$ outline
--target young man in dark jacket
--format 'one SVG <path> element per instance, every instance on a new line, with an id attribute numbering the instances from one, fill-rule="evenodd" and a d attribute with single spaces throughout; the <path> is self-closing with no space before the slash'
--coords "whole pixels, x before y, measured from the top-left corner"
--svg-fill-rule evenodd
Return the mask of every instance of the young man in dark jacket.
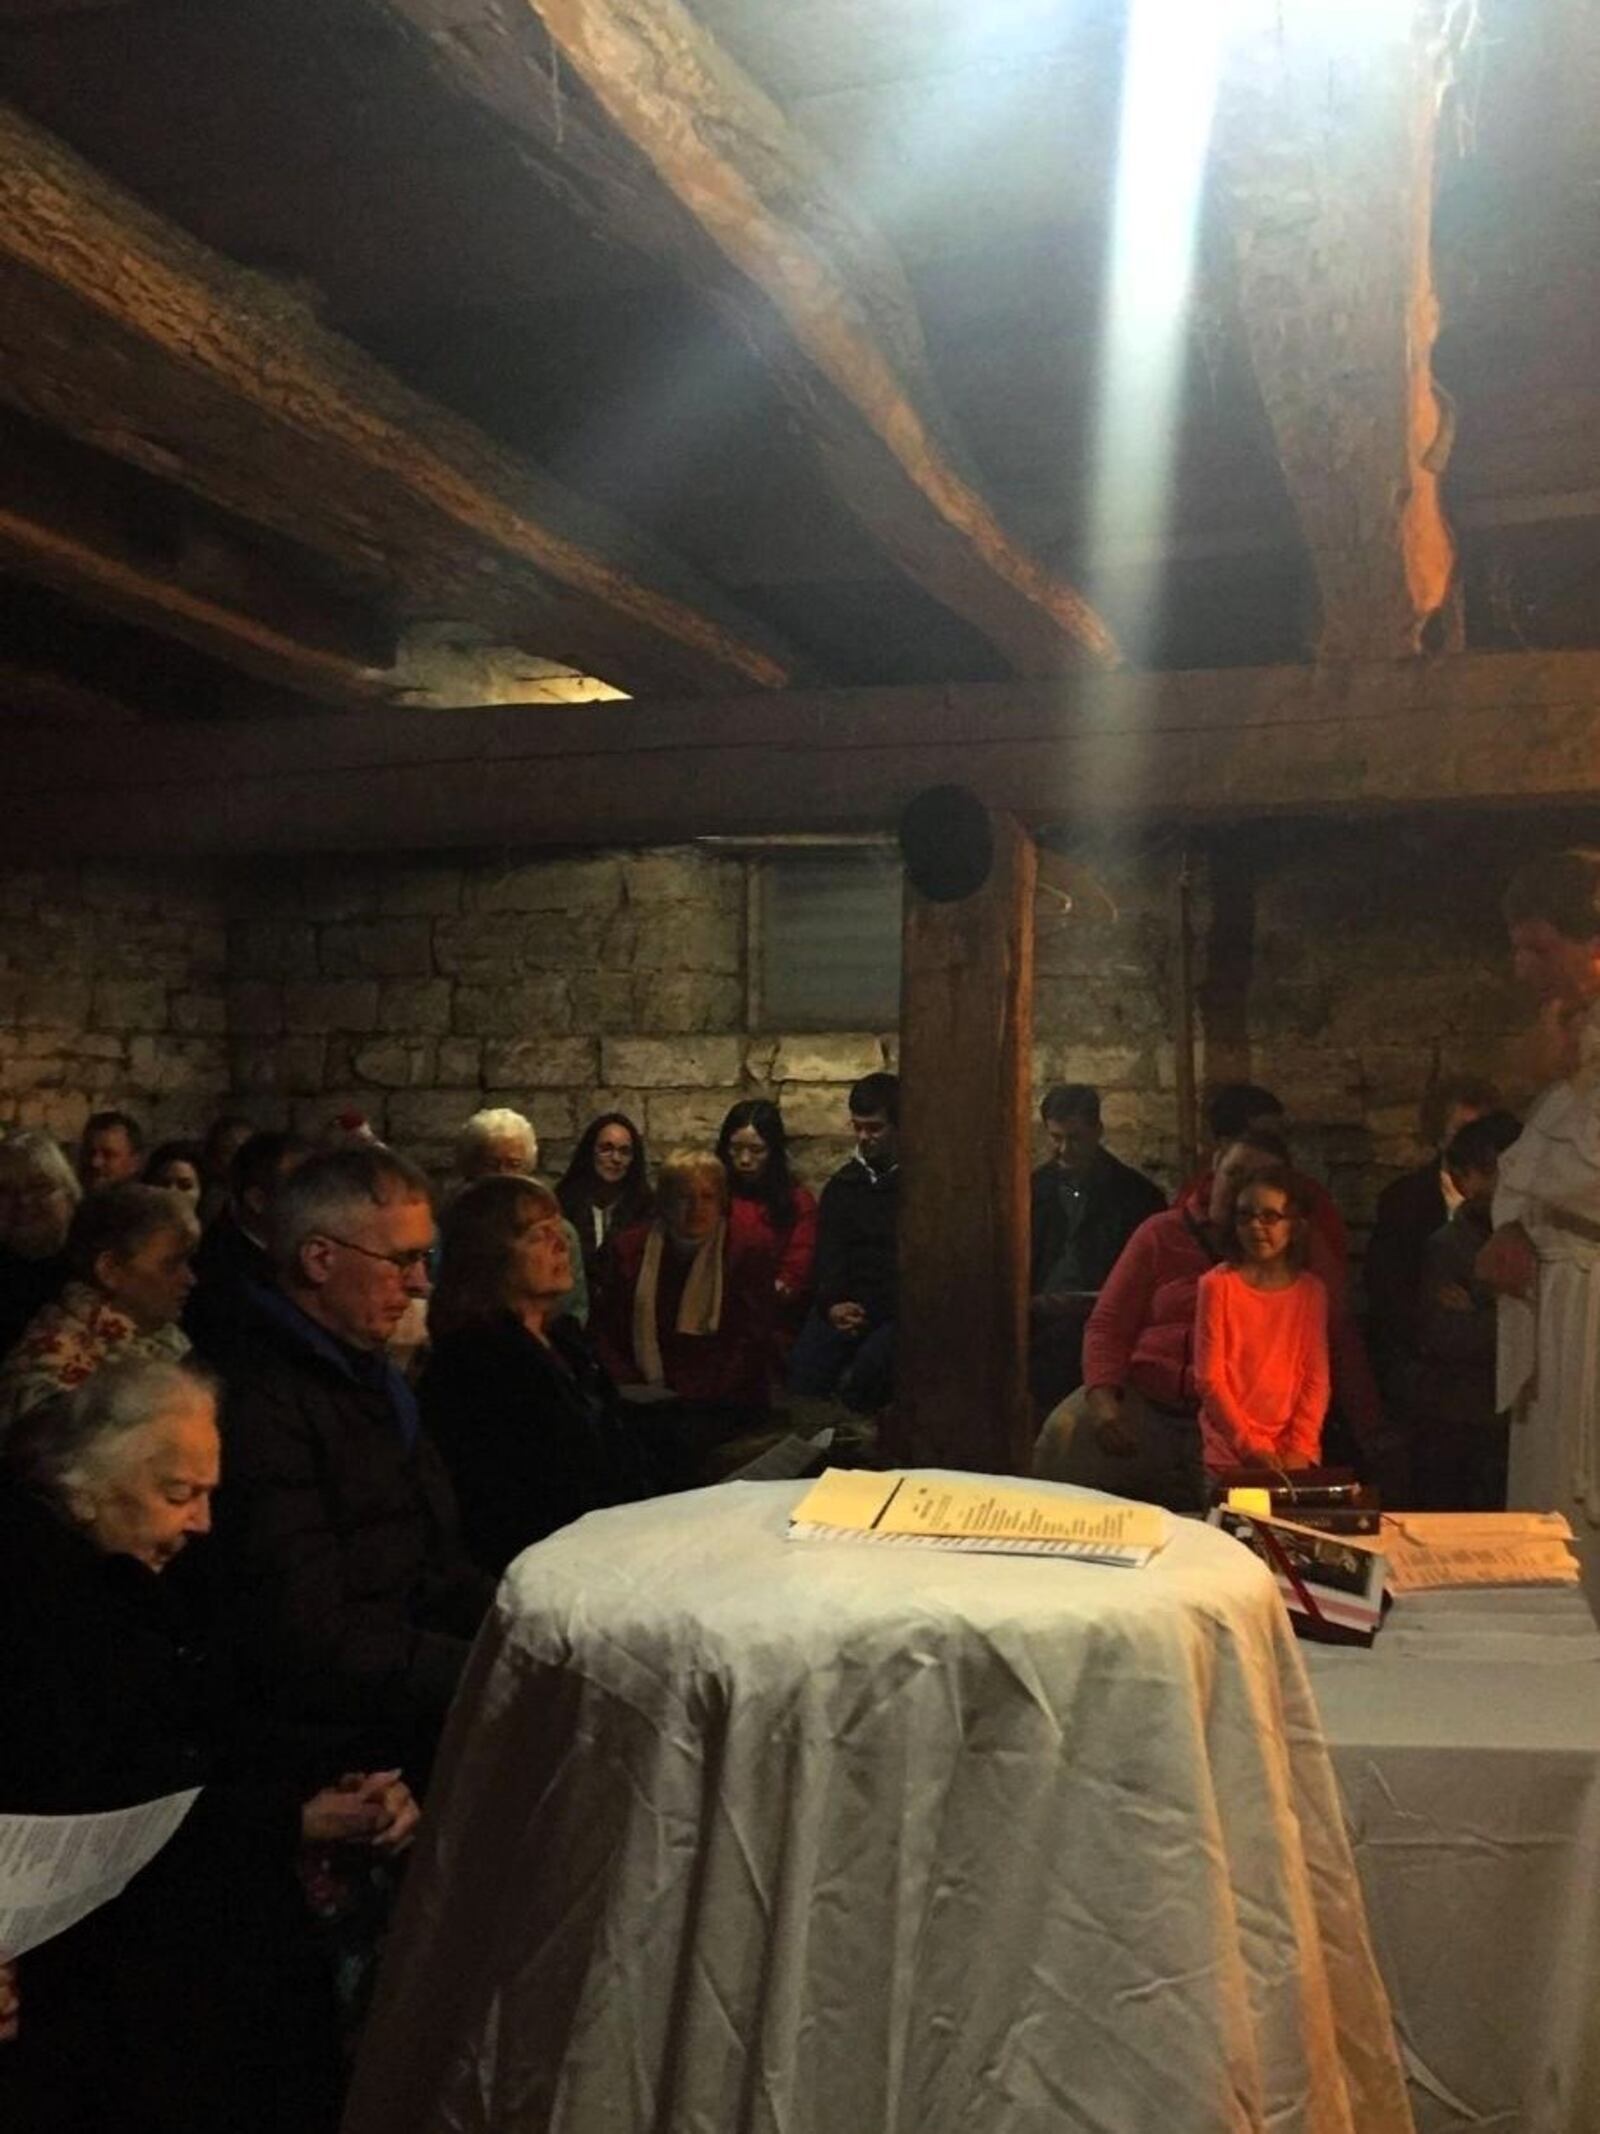
<path id="1" fill-rule="evenodd" d="M 1519 1125 L 1513 1114 L 1495 1109 L 1463 1125 L 1447 1145 L 1444 1161 L 1459 1201 L 1449 1220 L 1436 1229 L 1425 1248 L 1415 1335 L 1416 1357 L 1409 1393 L 1414 1425 L 1414 1476 L 1419 1506 L 1434 1510 L 1496 1510 L 1505 1509 L 1509 1439 L 1509 1419 L 1496 1409 L 1496 1293 L 1477 1277 L 1474 1263 L 1493 1231 L 1492 1207 L 1500 1155 L 1518 1138 Z"/>
<path id="2" fill-rule="evenodd" d="M 791 1356 L 790 1386 L 798 1394 L 838 1398 L 860 1413 L 873 1413 L 887 1405 L 893 1394 L 894 1325 L 897 1287 L 898 1076 L 877 1072 L 855 1083 L 848 1100 L 857 1153 L 826 1183 L 820 1199 L 815 1302 Z"/>
<path id="3" fill-rule="evenodd" d="M 1166 1208 L 1165 1194 L 1149 1178 L 1116 1158 L 1105 1148 L 1098 1092 L 1090 1085 L 1071 1084 L 1050 1088 L 1040 1111 L 1051 1143 L 1051 1159 L 1034 1170 L 1031 1183 L 1030 1384 L 1040 1418 L 1082 1383 L 1083 1330 L 1090 1308 L 1127 1241 L 1142 1221 Z"/>
<path id="4" fill-rule="evenodd" d="M 426 1180 L 410 1163 L 375 1145 L 311 1158 L 281 1186 L 273 1205 L 270 1239 L 276 1280 L 253 1293 L 253 1320 L 231 1364 L 224 1414 L 227 1483 L 218 1504 L 218 1528 L 261 1686 L 280 1710 L 300 1718 L 356 1721 L 418 1782 L 424 1777 L 469 1646 L 492 1594 L 492 1581 L 467 1560 L 459 1545 L 454 1497 L 441 1459 L 420 1425 L 415 1397 L 385 1346 L 412 1298 L 426 1293 L 434 1227 Z"/>

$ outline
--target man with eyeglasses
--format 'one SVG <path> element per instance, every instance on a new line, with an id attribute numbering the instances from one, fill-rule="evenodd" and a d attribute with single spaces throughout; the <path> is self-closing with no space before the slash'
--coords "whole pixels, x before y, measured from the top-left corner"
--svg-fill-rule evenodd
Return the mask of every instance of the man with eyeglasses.
<path id="1" fill-rule="evenodd" d="M 402 1764 L 415 1787 L 424 1775 L 455 1685 L 493 1586 L 460 1552 L 452 1492 L 440 1458 L 421 1428 L 415 1396 L 385 1346 L 413 1299 L 426 1296 L 434 1225 L 426 1179 L 412 1164 L 379 1145 L 368 1145 L 312 1157 L 284 1182 L 272 1203 L 269 1239 L 275 1280 L 251 1293 L 251 1323 L 241 1336 L 224 1406 L 224 1483 L 218 1499 L 218 1527 L 261 1687 L 279 1710 L 310 1720 L 344 1719 L 362 1730 L 364 1749 Z"/>

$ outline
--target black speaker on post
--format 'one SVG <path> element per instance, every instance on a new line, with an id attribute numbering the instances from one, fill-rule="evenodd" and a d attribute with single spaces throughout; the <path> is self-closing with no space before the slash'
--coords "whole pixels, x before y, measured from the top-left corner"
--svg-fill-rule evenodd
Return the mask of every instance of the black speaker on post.
<path id="1" fill-rule="evenodd" d="M 928 789 L 914 798 L 903 811 L 898 832 L 907 877 L 920 894 L 934 902 L 953 902 L 971 896 L 988 882 L 995 858 L 993 831 L 987 809 L 969 789 L 953 784 Z"/>

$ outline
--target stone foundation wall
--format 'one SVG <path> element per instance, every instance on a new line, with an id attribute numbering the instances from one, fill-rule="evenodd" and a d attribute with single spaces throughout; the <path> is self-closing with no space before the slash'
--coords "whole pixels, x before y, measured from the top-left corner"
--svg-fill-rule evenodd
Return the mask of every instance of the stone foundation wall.
<path id="1" fill-rule="evenodd" d="M 46 1127 L 66 1141 L 75 1140 L 90 1111 L 115 1104 L 135 1112 L 155 1140 L 194 1131 L 213 1113 L 228 1085 L 224 978 L 227 953 L 226 907 L 219 882 L 207 871 L 79 867 L 25 873 L 0 871 L 0 1125 Z"/>
<path id="2" fill-rule="evenodd" d="M 856 1076 L 896 1061 L 893 1029 L 800 1033 L 746 1028 L 748 860 L 688 849 L 561 856 L 293 862 L 173 875 L 137 868 L 0 876 L 0 1121 L 75 1135 L 90 1107 L 125 1102 L 157 1134 L 195 1130 L 222 1105 L 315 1131 L 347 1106 L 440 1172 L 461 1119 L 483 1104 L 509 1104 L 533 1117 L 554 1171 L 593 1112 L 616 1107 L 639 1119 L 657 1156 L 680 1142 L 709 1140 L 736 1096 L 770 1093 L 784 1105 L 803 1174 L 820 1179 L 845 1153 L 845 1093 Z M 1440 1068 L 1508 1074 L 1508 1048 L 1527 1014 L 1509 987 L 1497 899 L 1511 866 L 1558 835 L 1540 819 L 1460 819 L 1423 824 L 1248 826 L 1196 840 L 1192 856 L 1199 1077 L 1263 1080 L 1291 1106 L 1301 1160 L 1328 1178 L 1359 1230 L 1381 1185 L 1416 1157 L 1416 1100 Z M 1036 1081 L 1092 1080 L 1103 1092 L 1110 1145 L 1172 1185 L 1178 1169 L 1173 992 L 1177 842 L 1170 836 L 1119 846 L 1085 843 L 1074 853 L 1098 888 L 1041 904 L 1036 991 Z"/>

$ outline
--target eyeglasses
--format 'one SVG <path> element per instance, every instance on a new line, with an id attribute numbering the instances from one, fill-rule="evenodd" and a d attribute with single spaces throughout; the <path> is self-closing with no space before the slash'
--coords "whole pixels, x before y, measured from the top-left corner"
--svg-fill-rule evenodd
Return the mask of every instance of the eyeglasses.
<path id="1" fill-rule="evenodd" d="M 403 1277 L 426 1268 L 432 1247 L 420 1247 L 389 1253 L 379 1252 L 331 1233 L 318 1233 L 324 1240 L 390 1266 Z"/>
<path id="2" fill-rule="evenodd" d="M 1294 1218 L 1288 1212 L 1254 1210 L 1240 1213 L 1237 1218 L 1239 1227 L 1260 1226 L 1276 1227 L 1290 1224 Z"/>

